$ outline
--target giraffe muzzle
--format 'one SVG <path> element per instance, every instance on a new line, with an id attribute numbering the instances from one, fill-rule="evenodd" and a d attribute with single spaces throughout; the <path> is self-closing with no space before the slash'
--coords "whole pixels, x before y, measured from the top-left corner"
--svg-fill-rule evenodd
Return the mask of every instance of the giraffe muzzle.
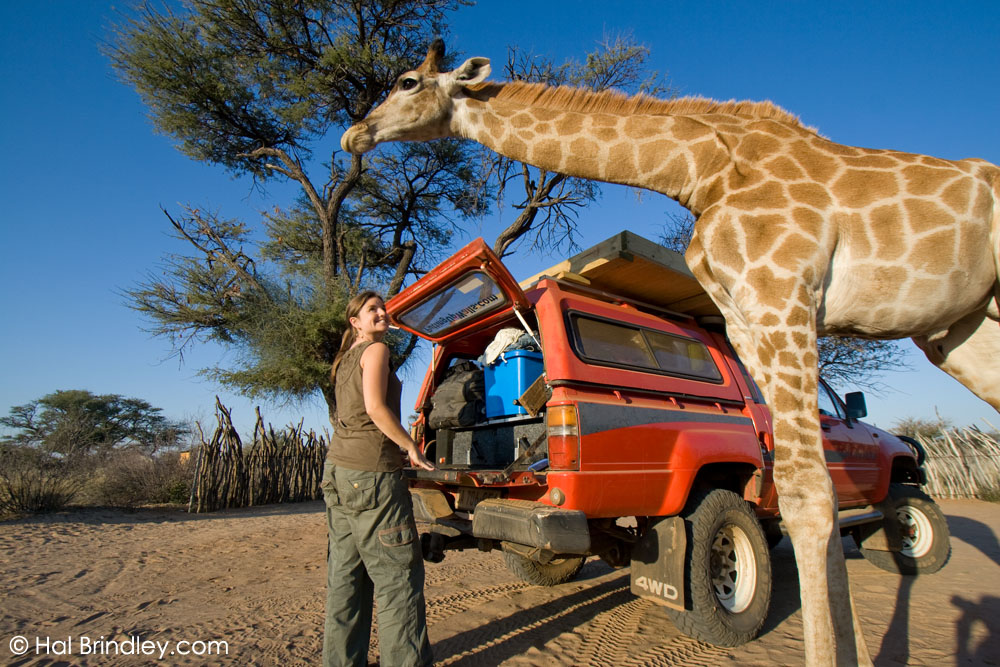
<path id="1" fill-rule="evenodd" d="M 340 144 L 343 150 L 353 154 L 362 154 L 370 151 L 375 147 L 376 143 L 373 135 L 367 123 L 362 121 L 349 128 L 342 136 Z"/>

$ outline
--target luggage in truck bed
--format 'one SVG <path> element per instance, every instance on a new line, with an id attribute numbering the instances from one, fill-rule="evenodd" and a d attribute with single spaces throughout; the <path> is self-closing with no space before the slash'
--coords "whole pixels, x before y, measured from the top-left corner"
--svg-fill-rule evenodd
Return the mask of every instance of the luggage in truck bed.
<path id="1" fill-rule="evenodd" d="M 667 249 L 630 231 L 624 231 L 520 283 L 524 289 L 544 276 L 575 282 L 600 291 L 646 303 L 661 308 L 696 317 L 708 315 L 721 315 L 718 309 L 686 266 L 682 253 Z"/>

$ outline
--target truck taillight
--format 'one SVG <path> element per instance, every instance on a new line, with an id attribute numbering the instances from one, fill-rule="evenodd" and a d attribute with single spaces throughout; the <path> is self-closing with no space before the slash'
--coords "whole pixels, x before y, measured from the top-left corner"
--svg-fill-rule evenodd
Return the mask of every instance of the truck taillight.
<path id="1" fill-rule="evenodd" d="M 579 432 L 577 416 L 575 405 L 563 405 L 561 406 L 552 406 L 547 409 L 547 429 L 549 464 L 550 469 L 574 470 L 579 468 Z"/>

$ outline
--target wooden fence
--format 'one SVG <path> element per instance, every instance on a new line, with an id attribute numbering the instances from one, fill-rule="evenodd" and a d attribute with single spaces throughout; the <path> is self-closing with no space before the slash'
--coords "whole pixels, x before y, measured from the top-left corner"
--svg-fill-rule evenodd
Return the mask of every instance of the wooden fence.
<path id="1" fill-rule="evenodd" d="M 930 495 L 941 498 L 978 498 L 995 500 L 1000 499 L 1000 444 L 995 435 L 967 427 L 959 429 L 943 429 L 933 437 L 916 436 L 928 455 L 925 466 L 928 476 L 928 483 L 924 490 Z"/>
<path id="2" fill-rule="evenodd" d="M 196 453 L 196 467 L 189 508 L 193 512 L 208 512 L 224 508 L 318 499 L 323 497 L 319 486 L 328 445 L 326 439 L 310 431 L 304 434 L 302 423 L 276 432 L 269 423 L 266 428 L 258 407 L 256 412 L 257 420 L 251 445 L 246 449 L 231 421 L 230 411 L 217 400 L 216 409 L 217 427 L 208 441 L 197 424 L 202 443 Z M 943 429 L 933 437 L 916 436 L 928 455 L 925 466 L 928 476 L 927 493 L 937 498 L 969 498 L 1000 499 L 1000 443 L 995 435 L 967 427 L 960 429 Z"/>
<path id="3" fill-rule="evenodd" d="M 276 432 L 270 424 L 265 426 L 259 407 L 256 411 L 257 420 L 252 443 L 246 449 L 231 421 L 231 413 L 217 398 L 216 407 L 217 426 L 211 438 L 207 441 L 199 423 L 198 430 L 202 442 L 195 457 L 195 474 L 188 508 L 189 512 L 208 512 L 224 508 L 252 506 L 273 503 L 296 502 L 321 498 L 320 482 L 327 449 L 327 440 L 311 431 L 303 433 L 303 423 Z"/>

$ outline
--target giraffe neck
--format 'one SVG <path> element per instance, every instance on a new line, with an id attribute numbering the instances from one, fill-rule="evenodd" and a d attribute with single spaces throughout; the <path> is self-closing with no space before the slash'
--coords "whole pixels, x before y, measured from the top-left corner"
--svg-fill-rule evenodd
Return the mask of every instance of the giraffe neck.
<path id="1" fill-rule="evenodd" d="M 717 131 L 701 120 L 682 115 L 638 114 L 627 111 L 564 110 L 547 106 L 539 107 L 525 101 L 500 95 L 505 84 L 493 84 L 456 101 L 451 123 L 451 134 L 476 141 L 509 158 L 566 175 L 649 189 L 665 194 L 698 214 L 704 204 L 704 188 L 730 159 Z"/>

